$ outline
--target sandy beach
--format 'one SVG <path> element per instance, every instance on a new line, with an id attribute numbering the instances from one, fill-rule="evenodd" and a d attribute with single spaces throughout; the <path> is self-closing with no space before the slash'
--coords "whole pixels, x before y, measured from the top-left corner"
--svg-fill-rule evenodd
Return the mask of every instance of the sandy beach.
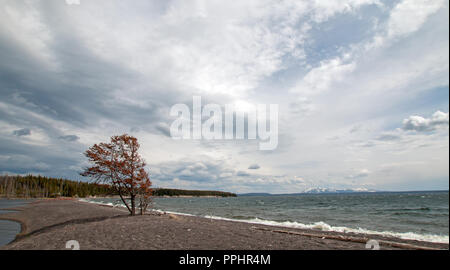
<path id="1" fill-rule="evenodd" d="M 59 250 L 66 249 L 66 242 L 70 240 L 78 241 L 82 250 L 125 250 L 134 249 L 165 250 L 318 250 L 366 249 L 366 240 L 373 239 L 379 241 L 381 249 L 449 249 L 449 244 L 442 244 L 358 234 L 326 232 L 315 230 L 294 229 L 204 218 L 152 212 L 143 216 L 136 216 L 132 217 L 123 209 L 82 202 L 74 200 L 38 200 L 16 208 L 17 212 L 10 212 L 1 214 L 0 219 L 11 220 L 20 222 L 22 226 L 21 232 L 14 241 L 0 248 L 6 250 Z"/>

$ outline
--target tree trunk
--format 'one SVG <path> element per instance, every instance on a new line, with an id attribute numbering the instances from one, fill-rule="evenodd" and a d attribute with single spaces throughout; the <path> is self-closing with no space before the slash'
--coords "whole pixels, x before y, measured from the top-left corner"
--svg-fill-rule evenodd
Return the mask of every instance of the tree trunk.
<path id="1" fill-rule="evenodd" d="M 131 199 L 131 216 L 134 216 L 135 214 L 135 195 L 131 194 L 130 201 Z"/>
<path id="2" fill-rule="evenodd" d="M 132 214 L 132 211 L 125 199 L 123 197 L 120 187 L 118 189 L 116 186 L 116 190 L 117 190 L 122 201 L 128 210 L 129 210 L 130 214 Z"/>

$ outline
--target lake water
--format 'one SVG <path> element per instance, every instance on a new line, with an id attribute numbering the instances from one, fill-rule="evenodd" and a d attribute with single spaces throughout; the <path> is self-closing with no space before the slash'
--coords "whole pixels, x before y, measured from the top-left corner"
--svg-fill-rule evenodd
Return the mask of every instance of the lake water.
<path id="1" fill-rule="evenodd" d="M 449 243 L 449 194 L 447 190 L 442 192 L 417 192 L 377 193 L 324 194 L 279 195 L 263 196 L 242 196 L 226 198 L 204 198 L 200 197 L 186 198 L 154 198 L 153 206 L 155 210 L 199 216 L 217 219 L 233 220 L 237 221 L 297 228 L 304 228 L 343 232 L 356 232 L 398 237 L 400 238 L 445 243 Z M 90 202 L 112 205 L 122 205 L 117 199 L 98 199 L 89 199 Z"/>
<path id="2" fill-rule="evenodd" d="M 14 240 L 16 235 L 21 232 L 21 224 L 17 222 L 6 220 L 2 220 L 0 217 L 0 246 L 5 245 Z M 0 199 L 0 215 L 6 213 L 11 212 L 11 210 L 3 210 L 8 208 L 12 208 L 24 205 L 26 203 L 30 200 L 14 200 Z"/>

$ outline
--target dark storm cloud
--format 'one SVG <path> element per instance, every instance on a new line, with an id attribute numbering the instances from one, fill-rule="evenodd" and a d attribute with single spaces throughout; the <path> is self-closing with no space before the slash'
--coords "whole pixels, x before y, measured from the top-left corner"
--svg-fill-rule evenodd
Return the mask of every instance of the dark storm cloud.
<path id="1" fill-rule="evenodd" d="M 81 171 L 80 167 L 84 159 L 81 153 L 83 148 L 81 145 L 64 144 L 44 145 L 23 144 L 19 139 L 9 138 L 4 138 L 0 137 L 0 173 L 20 174 L 37 173 L 44 173 L 45 175 L 57 177 L 65 177 L 75 179 L 80 179 L 79 172 Z"/>
<path id="2" fill-rule="evenodd" d="M 151 125 L 167 118 L 167 114 L 160 109 L 176 103 L 172 101 L 176 96 L 167 88 L 162 91 L 161 87 L 147 82 L 147 78 L 132 71 L 120 64 L 103 59 L 93 53 L 89 45 L 70 23 L 65 16 L 65 5 L 44 1 L 37 5 L 42 18 L 52 37 L 51 41 L 47 45 L 49 52 L 51 65 L 38 60 L 30 55 L 15 43 L 15 38 L 6 33 L 0 33 L 0 98 L 12 104 L 26 108 L 45 116 L 72 124 L 82 128 L 96 125 L 98 119 L 108 119 L 128 125 Z M 132 98 L 143 102 L 143 106 L 138 106 L 124 102 L 116 93 L 124 93 L 139 86 L 146 92 L 148 96 L 132 96 Z"/>
<path id="3" fill-rule="evenodd" d="M 383 141 L 393 141 L 400 140 L 401 138 L 401 136 L 393 134 L 383 134 L 376 138 L 376 140 Z"/>
<path id="4" fill-rule="evenodd" d="M 59 139 L 69 142 L 73 142 L 79 140 L 79 137 L 75 135 L 66 135 L 64 136 L 60 136 Z"/>
<path id="5" fill-rule="evenodd" d="M 144 108 L 138 108 L 121 103 L 112 96 L 112 90 L 123 87 L 127 84 L 133 85 L 133 77 L 126 71 L 115 67 L 109 63 L 103 62 L 86 51 L 81 45 L 74 42 L 59 45 L 74 53 L 67 55 L 58 55 L 60 72 L 55 73 L 25 59 L 19 62 L 2 55 L 2 61 L 0 65 L 0 89 L 0 97 L 12 104 L 26 108 L 51 118 L 67 122 L 82 127 L 92 125 L 99 118 L 108 118 L 120 121 L 142 121 L 143 115 L 148 120 L 156 111 L 156 103 Z M 20 55 L 24 53 L 18 49 L 12 48 L 6 51 L 1 47 L 1 51 L 8 55 Z M 24 67 L 18 72 L 14 72 L 14 67 Z M 128 78 L 128 83 L 119 78 Z"/>
<path id="6" fill-rule="evenodd" d="M 258 164 L 257 164 L 253 164 L 249 166 L 248 169 L 256 170 L 261 168 L 260 167 Z"/>
<path id="7" fill-rule="evenodd" d="M 171 89 L 150 81 L 148 76 L 144 76 L 128 69 L 123 65 L 103 59 L 93 53 L 90 47 L 65 17 L 65 12 L 58 10 L 65 5 L 44 1 L 35 4 L 52 39 L 44 45 L 49 56 L 48 60 L 36 56 L 20 44 L 13 31 L 5 31 L 0 26 L 0 106 L 0 119 L 17 128 L 23 126 L 28 127 L 14 130 L 11 135 L 16 137 L 35 134 L 35 129 L 48 140 L 44 146 L 28 145 L 18 139 L 0 136 L 0 156 L 4 157 L 0 166 L 0 172 L 22 173 L 43 172 L 47 174 L 79 178 L 78 171 L 84 160 L 82 154 L 86 146 L 79 143 L 79 136 L 65 133 L 59 123 L 76 130 L 83 130 L 99 127 L 99 123 L 112 123 L 127 130 L 136 127 L 140 130 L 169 136 L 167 125 L 169 108 L 183 95 L 176 95 Z M 28 9 L 20 1 L 8 3 L 16 6 L 19 11 Z M 140 102 L 138 106 L 121 97 L 129 97 Z M 38 48 L 32 48 L 38 55 L 42 55 Z M 131 89 L 137 94 L 131 95 L 127 92 Z M 37 36 L 25 36 L 30 39 L 40 38 Z"/>
<path id="8" fill-rule="evenodd" d="M 243 171 L 238 171 L 236 175 L 238 176 L 245 177 L 252 176 L 248 173 Z"/>
<path id="9" fill-rule="evenodd" d="M 233 171 L 225 166 L 221 162 L 209 161 L 176 161 L 158 164 L 159 172 L 153 173 L 152 172 L 152 176 L 156 179 L 160 181 L 171 181 L 176 178 L 186 181 L 197 182 L 213 182 L 220 181 L 220 179 L 226 178 L 224 174 L 232 175 Z"/>
<path id="10" fill-rule="evenodd" d="M 31 135 L 31 130 L 27 128 L 22 128 L 24 129 L 15 130 L 13 131 L 13 135 L 18 136 L 22 136 Z"/>

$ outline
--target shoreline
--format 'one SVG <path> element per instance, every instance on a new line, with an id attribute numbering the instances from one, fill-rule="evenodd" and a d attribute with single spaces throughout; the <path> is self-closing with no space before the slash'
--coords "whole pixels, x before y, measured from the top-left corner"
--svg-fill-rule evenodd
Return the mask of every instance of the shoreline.
<path id="1" fill-rule="evenodd" d="M 8 213 L 0 215 L 0 219 L 8 219 L 20 222 L 22 226 L 22 232 L 18 234 L 15 240 L 0 249 L 65 249 L 65 242 L 72 239 L 79 241 L 82 249 L 231 249 L 261 249 L 265 250 L 282 249 L 365 249 L 366 240 L 371 239 L 379 241 L 382 249 L 448 249 L 449 245 L 445 244 L 372 235 L 351 233 L 343 233 L 306 229 L 290 228 L 234 221 L 210 219 L 203 217 L 160 213 L 152 211 L 143 216 L 129 216 L 126 210 L 115 207 L 83 202 L 76 200 L 62 200 L 54 199 L 34 201 L 16 209 L 21 212 Z"/>

